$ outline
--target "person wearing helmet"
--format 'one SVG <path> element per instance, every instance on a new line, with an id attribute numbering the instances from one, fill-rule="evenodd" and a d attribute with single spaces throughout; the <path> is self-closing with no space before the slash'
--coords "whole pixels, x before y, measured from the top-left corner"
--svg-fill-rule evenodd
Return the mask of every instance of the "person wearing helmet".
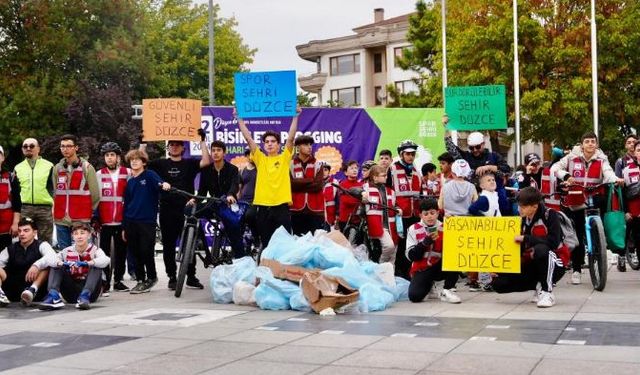
<path id="1" fill-rule="evenodd" d="M 417 202 L 414 198 L 420 194 L 421 186 L 421 176 L 413 164 L 414 162 L 418 145 L 411 140 L 405 140 L 400 143 L 397 149 L 399 156 L 399 160 L 391 164 L 388 169 L 386 185 L 395 191 L 397 204 L 402 211 L 403 233 L 399 233 L 400 240 L 399 241 L 397 251 L 400 255 L 395 257 L 395 274 L 409 280 L 409 271 L 411 264 L 405 255 L 406 240 L 406 231 L 419 220 L 415 215 L 417 208 Z"/>
<path id="2" fill-rule="evenodd" d="M 361 180 L 364 184 L 369 178 L 370 169 L 375 165 L 376 165 L 376 162 L 372 160 L 367 160 L 362 164 L 361 169 L 361 176 L 362 176 Z"/>
<path id="3" fill-rule="evenodd" d="M 323 172 L 319 162 L 315 158 L 312 153 L 312 148 L 315 140 L 309 135 L 298 135 L 294 141 L 297 151 L 290 163 L 291 183 L 292 201 L 289 207 L 291 214 L 292 231 L 296 235 L 302 235 L 322 228 L 324 221 L 324 207 L 325 205 L 323 191 L 324 184 L 323 177 Z"/>
<path id="4" fill-rule="evenodd" d="M 114 269 L 108 266 L 104 270 L 106 276 L 103 281 L 102 292 L 104 296 L 109 294 L 111 278 L 113 272 L 114 286 L 114 291 L 126 291 L 130 289 L 122 282 L 125 271 L 125 264 L 127 256 L 127 248 L 122 238 L 123 199 L 127 184 L 131 176 L 131 170 L 121 164 L 122 150 L 116 142 L 107 142 L 101 146 L 100 151 L 106 165 L 96 173 L 100 189 L 100 200 L 97 210 L 94 214 L 94 227 L 100 231 L 100 242 L 99 247 L 111 258 L 111 242 L 113 238 L 113 247 Z"/>

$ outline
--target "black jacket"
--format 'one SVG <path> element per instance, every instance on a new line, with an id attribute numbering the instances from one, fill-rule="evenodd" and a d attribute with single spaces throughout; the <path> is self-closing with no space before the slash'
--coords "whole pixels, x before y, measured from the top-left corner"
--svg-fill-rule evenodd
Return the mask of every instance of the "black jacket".
<path id="1" fill-rule="evenodd" d="M 219 197 L 233 196 L 237 198 L 237 196 L 239 189 L 239 175 L 238 168 L 229 162 L 225 161 L 222 169 L 218 172 L 213 164 L 201 169 L 200 183 L 199 185 L 198 194 L 203 196 L 208 194 L 211 196 L 221 198 Z"/>
<path id="2" fill-rule="evenodd" d="M 557 213 L 553 210 L 547 208 L 540 204 L 530 224 L 527 224 L 526 218 L 522 218 L 522 230 L 521 232 L 524 237 L 522 245 L 523 250 L 525 250 L 539 244 L 543 244 L 551 250 L 556 250 L 561 243 L 563 238 L 562 231 L 560 224 L 560 220 Z M 545 237 L 532 235 L 531 232 L 533 225 L 541 218 L 547 229 L 547 234 Z"/>

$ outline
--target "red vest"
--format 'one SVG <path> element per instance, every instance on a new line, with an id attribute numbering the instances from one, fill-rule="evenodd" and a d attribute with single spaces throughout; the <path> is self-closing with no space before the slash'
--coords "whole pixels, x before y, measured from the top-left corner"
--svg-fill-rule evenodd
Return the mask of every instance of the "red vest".
<path id="1" fill-rule="evenodd" d="M 296 212 L 303 211 L 307 207 L 312 212 L 320 214 L 324 212 L 324 201 L 323 190 L 316 192 L 292 192 L 292 202 L 290 205 L 290 210 Z M 292 179 L 315 178 L 318 171 L 318 169 L 315 158 L 311 158 L 304 169 L 299 158 L 295 157 L 290 164 L 290 168 Z"/>
<path id="2" fill-rule="evenodd" d="M 432 183 L 426 182 L 422 179 L 421 180 L 421 191 L 424 196 L 439 196 L 441 189 L 441 184 L 439 179 L 434 181 L 429 181 Z"/>
<path id="3" fill-rule="evenodd" d="M 410 181 L 404 169 L 397 161 L 390 166 L 393 185 L 393 190 L 395 191 L 398 206 L 402 209 L 402 218 L 408 218 L 414 216 L 414 211 L 418 208 L 414 203 L 414 197 L 416 197 L 420 191 L 421 187 L 419 174 L 414 167 Z"/>
<path id="4" fill-rule="evenodd" d="M 623 176 L 626 186 L 640 183 L 640 169 L 634 160 L 629 161 L 631 162 L 627 162 L 626 166 L 623 170 Z M 640 196 L 632 197 L 633 198 L 626 199 L 627 211 L 629 213 L 634 217 L 640 216 Z"/>
<path id="5" fill-rule="evenodd" d="M 334 225 L 336 220 L 336 202 L 337 188 L 331 184 L 336 184 L 339 182 L 335 179 L 331 179 L 330 181 L 326 183 L 323 189 L 324 202 L 325 216 L 325 221 L 330 225 Z"/>
<path id="6" fill-rule="evenodd" d="M 438 237 L 434 244 L 428 252 L 426 252 L 424 258 L 413 262 L 410 269 L 410 276 L 412 277 L 415 272 L 423 271 L 440 261 L 442 257 L 443 231 L 442 224 L 438 222 Z M 428 234 L 425 227 L 421 221 L 413 225 L 416 231 L 416 239 L 419 243 L 424 240 Z"/>
<path id="7" fill-rule="evenodd" d="M 11 199 L 11 187 L 10 172 L 5 171 L 0 174 L 0 234 L 9 233 L 13 220 L 14 213 L 12 208 Z"/>
<path id="8" fill-rule="evenodd" d="M 68 250 L 66 254 L 66 259 L 63 261 L 69 262 L 73 262 L 82 261 L 87 262 L 93 259 L 92 252 L 95 252 L 95 246 L 91 243 L 88 248 L 80 256 L 75 250 L 75 248 Z M 89 271 L 89 267 L 72 267 L 70 270 L 72 278 L 76 280 L 81 279 L 85 279 Z"/>
<path id="9" fill-rule="evenodd" d="M 117 188 L 114 188 L 110 170 L 106 167 L 100 170 L 99 178 L 98 181 L 101 193 L 101 196 L 98 208 L 100 221 L 101 224 L 112 225 L 117 225 L 121 224 L 123 215 L 123 198 L 129 176 L 127 168 L 121 166 L 118 170 L 117 178 L 118 178 Z"/>
<path id="10" fill-rule="evenodd" d="M 378 204 L 382 202 L 382 198 L 378 188 L 367 183 L 363 187 L 368 194 L 370 203 L 366 204 L 365 206 L 369 238 L 381 239 L 384 233 L 383 212 L 383 208 Z M 390 234 L 396 243 L 397 235 L 395 221 L 395 211 L 388 209 L 387 211 Z M 395 207 L 396 199 L 394 192 L 389 188 L 385 186 L 386 192 L 386 200 L 383 204 L 389 207 Z"/>
<path id="11" fill-rule="evenodd" d="M 550 171 L 550 167 L 546 167 L 542 170 L 541 179 L 541 188 L 540 190 L 543 195 L 545 195 L 544 200 L 546 207 L 558 211 L 560 210 L 560 197 L 556 192 L 556 180 L 555 176 L 551 176 Z"/>
<path id="12" fill-rule="evenodd" d="M 349 220 L 349 216 L 350 216 L 356 213 L 360 204 L 359 200 L 351 196 L 346 193 L 341 192 L 339 198 L 339 205 L 338 218 L 339 222 L 345 223 Z M 361 187 L 363 182 L 357 181 L 352 181 L 346 178 L 340 182 L 340 186 L 345 189 L 348 189 L 352 187 Z M 354 221 L 354 223 L 360 222 L 357 218 Z"/>
<path id="13" fill-rule="evenodd" d="M 602 173 L 602 160 L 596 158 L 587 164 L 582 157 L 576 157 L 572 159 L 569 159 L 568 168 L 569 176 L 572 176 L 575 180 L 575 184 L 586 186 L 593 186 L 601 183 L 603 178 Z M 568 206 L 582 206 L 585 202 L 585 198 L 583 194 L 573 194 L 569 193 L 565 198 L 564 203 Z M 577 191 L 581 192 L 585 189 L 573 186 L 568 191 Z M 599 189 L 593 193 L 602 193 L 604 189 Z"/>
<path id="14" fill-rule="evenodd" d="M 72 221 L 89 221 L 92 216 L 92 202 L 91 195 L 86 178 L 85 170 L 88 165 L 87 161 L 81 161 L 77 167 L 72 172 L 70 176 L 62 165 L 58 165 L 57 174 L 56 188 L 54 200 L 54 220 L 63 220 L 67 213 Z"/>
<path id="15" fill-rule="evenodd" d="M 570 251 L 568 247 L 562 242 L 561 242 L 557 249 L 553 250 L 562 262 L 564 267 L 568 267 L 569 262 L 570 258 Z M 547 228 L 542 219 L 538 219 L 533 225 L 531 229 L 531 235 L 538 237 L 546 237 L 548 232 Z"/>

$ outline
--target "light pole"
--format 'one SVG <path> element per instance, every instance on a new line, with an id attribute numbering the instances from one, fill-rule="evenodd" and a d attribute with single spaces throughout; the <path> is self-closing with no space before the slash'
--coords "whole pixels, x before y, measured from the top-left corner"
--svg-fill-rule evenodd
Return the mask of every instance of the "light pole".
<path id="1" fill-rule="evenodd" d="M 599 128 L 599 124 L 598 119 L 599 115 L 598 102 L 598 79 L 597 48 L 597 27 L 596 23 L 595 0 L 591 0 L 591 54 L 592 76 L 592 86 L 593 108 L 593 125 L 594 133 L 598 136 Z"/>
<path id="2" fill-rule="evenodd" d="M 209 0 L 209 9 L 208 7 L 209 15 L 208 26 L 209 44 L 209 65 L 208 63 L 209 83 L 208 89 L 209 97 L 209 105 L 212 106 L 215 104 L 214 87 L 214 21 L 213 0 Z"/>
<path id="3" fill-rule="evenodd" d="M 513 0 L 513 17 L 514 39 L 514 89 L 515 111 L 515 135 L 516 157 L 516 165 L 521 164 L 521 146 L 520 123 L 520 86 L 519 79 L 520 81 L 519 66 L 518 39 L 518 15 L 517 0 Z"/>
<path id="4" fill-rule="evenodd" d="M 445 93 L 448 86 L 447 58 L 447 45 L 446 22 L 446 0 L 441 0 L 441 16 L 442 38 L 442 83 L 443 107 L 446 108 L 446 97 Z M 452 140 L 457 146 L 458 140 L 458 131 L 451 131 Z"/>

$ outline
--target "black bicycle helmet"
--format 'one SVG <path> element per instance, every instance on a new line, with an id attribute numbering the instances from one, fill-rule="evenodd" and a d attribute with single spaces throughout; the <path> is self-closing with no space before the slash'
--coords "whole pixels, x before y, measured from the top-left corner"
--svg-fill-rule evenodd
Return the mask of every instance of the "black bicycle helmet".
<path id="1" fill-rule="evenodd" d="M 407 150 L 410 150 L 410 152 L 414 152 L 417 150 L 418 146 L 414 141 L 410 140 L 403 140 L 399 145 L 397 149 L 398 155 Z"/>
<path id="2" fill-rule="evenodd" d="M 369 170 L 370 169 L 375 165 L 376 165 L 376 162 L 372 160 L 368 160 L 363 163 L 361 167 L 363 169 Z"/>
<path id="3" fill-rule="evenodd" d="M 114 142 L 107 142 L 101 146 L 100 151 L 101 155 L 104 155 L 109 152 L 113 152 L 117 154 L 118 155 L 122 155 L 122 150 L 118 144 Z"/>

